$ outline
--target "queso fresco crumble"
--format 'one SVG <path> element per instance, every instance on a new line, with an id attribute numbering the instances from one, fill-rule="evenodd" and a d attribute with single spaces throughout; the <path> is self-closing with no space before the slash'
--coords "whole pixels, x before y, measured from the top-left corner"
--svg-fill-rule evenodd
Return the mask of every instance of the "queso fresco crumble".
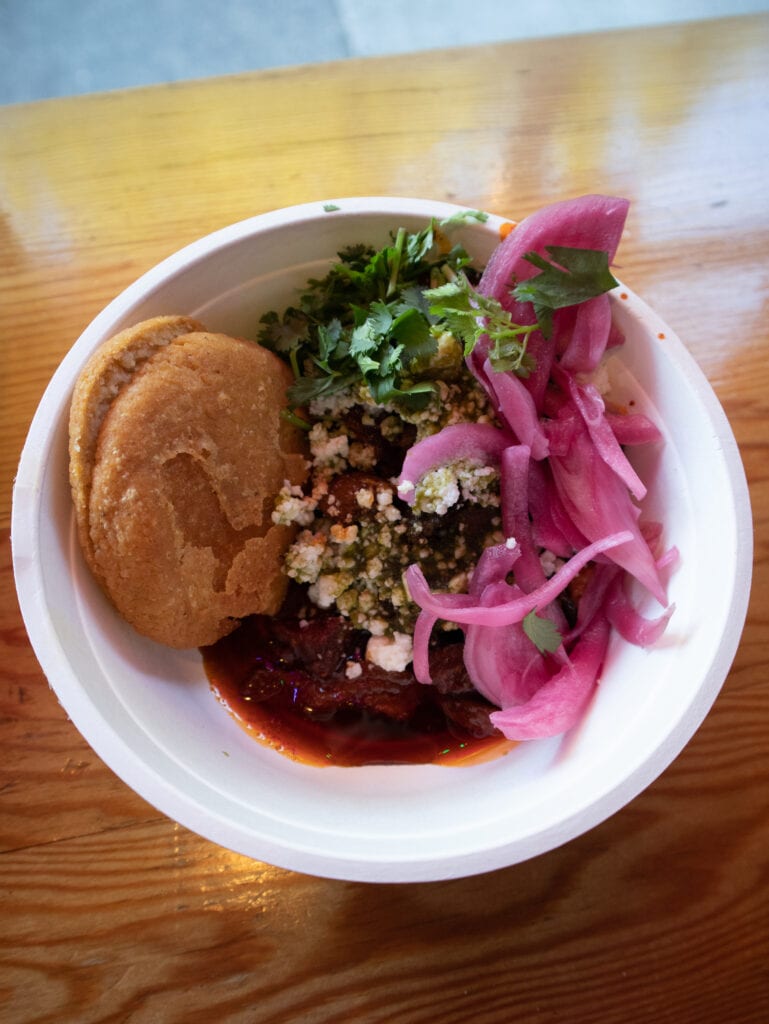
<path id="1" fill-rule="evenodd" d="M 457 593 L 465 591 L 474 565 L 486 545 L 501 542 L 499 507 L 499 474 L 496 468 L 462 460 L 426 474 L 417 487 L 413 509 L 400 500 L 396 489 L 397 463 L 390 477 L 381 475 L 383 442 L 396 453 L 448 425 L 464 422 L 495 422 L 484 392 L 470 379 L 459 384 L 441 380 L 426 406 L 419 410 L 374 403 L 365 383 L 312 402 L 309 407 L 311 471 L 304 489 L 286 483 L 278 495 L 272 516 L 274 523 L 299 526 L 299 532 L 285 558 L 286 573 L 299 583 L 308 585 L 308 599 L 320 609 L 332 609 L 371 634 L 366 651 L 367 659 L 387 670 L 402 671 L 411 661 L 411 636 L 418 609 L 410 600 L 401 577 L 407 566 L 418 559 L 435 584 Z"/>

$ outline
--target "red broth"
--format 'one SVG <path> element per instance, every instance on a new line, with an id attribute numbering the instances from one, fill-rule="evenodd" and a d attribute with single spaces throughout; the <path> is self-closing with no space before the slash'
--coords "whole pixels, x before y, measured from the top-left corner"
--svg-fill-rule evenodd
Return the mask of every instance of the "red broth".
<path id="1" fill-rule="evenodd" d="M 461 649 L 441 651 L 436 657 L 435 685 L 423 686 L 409 672 L 392 672 L 372 666 L 362 658 L 366 638 L 336 616 L 319 615 L 310 622 L 255 616 L 245 620 L 235 632 L 201 651 L 212 690 L 233 716 L 253 737 L 294 759 L 312 765 L 359 766 L 377 764 L 470 764 L 499 756 L 514 746 L 489 725 L 488 714 L 494 708 L 473 690 L 461 663 Z"/>

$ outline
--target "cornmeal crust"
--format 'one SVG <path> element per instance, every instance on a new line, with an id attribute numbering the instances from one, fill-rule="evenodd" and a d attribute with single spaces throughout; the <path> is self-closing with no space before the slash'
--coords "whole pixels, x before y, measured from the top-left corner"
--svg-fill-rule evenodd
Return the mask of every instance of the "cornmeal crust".
<path id="1" fill-rule="evenodd" d="M 169 646 L 182 648 L 209 644 L 231 631 L 245 614 L 278 612 L 288 583 L 281 569 L 282 556 L 293 536 L 291 529 L 271 523 L 274 498 L 285 480 L 300 484 L 306 475 L 303 437 L 281 415 L 292 373 L 279 358 L 254 343 L 200 330 L 186 330 L 155 346 L 125 379 L 113 368 L 125 360 L 99 357 L 108 368 L 105 381 L 86 368 L 85 375 L 98 395 L 113 393 L 111 400 L 85 400 L 99 424 L 81 426 L 72 479 L 76 508 L 86 494 L 85 514 L 80 513 L 87 533 L 85 556 L 118 611 L 141 633 Z M 72 413 L 80 425 L 83 413 Z"/>
<path id="2" fill-rule="evenodd" d="M 97 574 L 88 525 L 88 507 L 97 439 L 104 417 L 119 391 L 129 383 L 138 369 L 160 348 L 166 345 L 177 336 L 204 329 L 202 324 L 191 318 L 183 316 L 159 316 L 125 329 L 101 345 L 87 362 L 76 383 L 70 406 L 69 431 L 69 462 L 70 482 L 80 543 L 89 566 Z"/>

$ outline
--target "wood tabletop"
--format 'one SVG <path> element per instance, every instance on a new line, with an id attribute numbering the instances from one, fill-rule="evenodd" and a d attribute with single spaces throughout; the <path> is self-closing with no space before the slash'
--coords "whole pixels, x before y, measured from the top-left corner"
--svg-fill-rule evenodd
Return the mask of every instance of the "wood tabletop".
<path id="1" fill-rule="evenodd" d="M 306 67 L 0 108 L 0 551 L 0 1022 L 278 1022 L 399 1024 L 529 1022 L 755 1024 L 769 1019 L 769 350 L 769 198 L 769 17 L 755 17 Z M 445 199 L 518 219 L 545 203 L 588 191 L 627 196 L 633 204 L 619 256 L 620 276 L 673 326 L 707 374 L 731 422 L 747 469 L 755 523 L 754 585 L 747 623 L 732 670 L 712 711 L 682 754 L 654 784 L 609 820 L 557 850 L 505 870 L 448 882 L 385 886 L 322 880 L 257 863 L 198 837 L 155 811 L 112 773 L 80 737 L 48 687 L 26 638 L 13 587 L 9 540 L 11 481 L 31 416 L 55 367 L 95 313 L 142 272 L 187 242 L 221 226 L 279 206 L 348 195 L 403 195 Z"/>

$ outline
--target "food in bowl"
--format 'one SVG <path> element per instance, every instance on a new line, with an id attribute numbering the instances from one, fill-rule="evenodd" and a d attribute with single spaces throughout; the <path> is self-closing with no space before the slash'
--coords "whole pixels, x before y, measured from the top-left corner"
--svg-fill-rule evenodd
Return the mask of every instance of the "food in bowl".
<path id="1" fill-rule="evenodd" d="M 660 430 L 643 415 L 607 406 L 605 354 L 623 340 L 611 320 L 608 292 L 617 285 L 609 270 L 628 210 L 624 200 L 594 196 L 549 207 L 518 225 L 498 247 L 482 276 L 450 234 L 471 212 L 410 232 L 400 228 L 383 250 L 352 245 L 323 279 L 309 281 L 299 306 L 264 316 L 260 341 L 286 359 L 283 365 L 262 347 L 229 339 L 227 344 L 254 352 L 274 377 L 269 406 L 274 437 L 293 431 L 290 449 L 295 473 L 274 471 L 254 490 L 281 538 L 257 566 L 271 581 L 270 600 L 222 601 L 210 568 L 212 546 L 206 525 L 223 507 L 210 499 L 211 450 L 237 451 L 243 480 L 260 455 L 252 440 L 267 424 L 239 428 L 239 417 L 263 408 L 266 391 L 249 406 L 249 387 L 261 370 L 237 366 L 244 400 L 221 425 L 215 441 L 189 445 L 189 408 L 206 404 L 183 394 L 188 358 L 180 354 L 181 375 L 166 388 L 157 369 L 185 347 L 176 337 L 150 356 L 129 386 L 118 392 L 100 431 L 87 522 L 90 543 L 99 543 L 98 573 L 121 612 L 148 635 L 203 647 L 208 676 L 233 713 L 282 750 L 315 763 L 355 764 L 424 760 L 456 762 L 514 741 L 557 735 L 577 724 L 598 681 L 612 628 L 632 643 L 647 645 L 659 638 L 670 616 L 664 578 L 676 552 L 661 550 L 659 523 L 640 524 L 638 503 L 647 490 L 623 452 L 626 445 L 658 443 Z M 148 530 L 144 504 L 134 505 L 134 472 L 147 473 L 141 496 L 168 485 L 168 463 L 183 466 L 173 520 L 188 540 L 163 549 L 169 523 Z M 632 577 L 664 607 L 652 622 L 641 618 L 625 589 Z M 306 483 L 297 465 L 298 430 L 307 431 L 312 467 Z M 148 453 L 126 438 L 157 434 L 146 423 L 155 414 L 166 426 Z M 154 584 L 159 546 L 165 563 L 183 567 Z M 207 359 L 206 334 L 196 333 L 195 361 Z M 230 585 L 226 550 L 219 576 Z M 141 607 L 147 587 L 161 598 Z M 157 610 L 174 609 L 156 630 Z M 142 457 L 127 475 L 126 454 Z"/>
<path id="2" fill-rule="evenodd" d="M 144 636 L 178 649 L 210 643 L 234 629 L 245 614 L 277 612 L 287 589 L 280 559 L 291 538 L 290 528 L 272 523 L 269 516 L 273 493 L 287 480 L 298 486 L 306 473 L 299 431 L 280 416 L 290 373 L 269 351 L 245 341 L 205 331 L 203 325 L 185 316 L 154 317 L 119 333 L 96 351 L 78 377 L 71 404 L 69 425 L 70 479 L 80 546 L 90 568 L 121 615 Z"/>

